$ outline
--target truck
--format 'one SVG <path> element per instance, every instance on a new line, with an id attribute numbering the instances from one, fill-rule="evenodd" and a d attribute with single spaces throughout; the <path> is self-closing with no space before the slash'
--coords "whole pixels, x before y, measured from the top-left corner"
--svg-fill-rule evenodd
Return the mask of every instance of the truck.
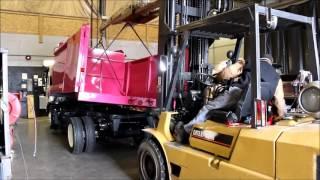
<path id="1" fill-rule="evenodd" d="M 155 127 L 156 120 L 153 111 L 157 104 L 157 92 L 158 56 L 151 56 L 136 60 L 127 60 L 124 52 L 120 51 L 110 51 L 100 48 L 92 48 L 89 46 L 90 36 L 90 25 L 83 25 L 78 32 L 71 36 L 66 42 L 60 43 L 58 47 L 54 50 L 54 55 L 55 63 L 50 71 L 51 73 L 50 78 L 48 111 L 50 111 L 51 129 L 60 129 L 67 132 L 67 138 L 69 150 L 73 153 L 90 152 L 94 149 L 97 139 L 104 139 L 108 137 L 116 138 L 131 137 L 137 142 L 143 135 L 140 130 L 145 127 Z"/>

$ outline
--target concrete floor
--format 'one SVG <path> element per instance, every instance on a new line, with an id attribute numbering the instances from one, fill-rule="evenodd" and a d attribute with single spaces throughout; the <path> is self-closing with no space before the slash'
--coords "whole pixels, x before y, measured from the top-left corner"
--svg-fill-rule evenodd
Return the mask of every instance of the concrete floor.
<path id="1" fill-rule="evenodd" d="M 91 153 L 84 153 L 76 155 L 71 154 L 66 148 L 67 144 L 65 135 L 59 133 L 55 133 L 49 129 L 48 117 L 38 118 L 38 139 L 37 156 L 33 158 L 34 142 L 34 125 L 33 120 L 20 119 L 15 130 L 15 143 L 13 148 L 14 152 L 14 157 L 12 163 L 13 179 L 138 179 L 137 148 L 130 145 L 130 140 L 124 140 L 121 142 L 106 142 L 98 144 L 95 151 Z M 19 142 L 21 142 L 21 146 L 20 148 Z M 23 159 L 24 154 L 25 164 Z"/>

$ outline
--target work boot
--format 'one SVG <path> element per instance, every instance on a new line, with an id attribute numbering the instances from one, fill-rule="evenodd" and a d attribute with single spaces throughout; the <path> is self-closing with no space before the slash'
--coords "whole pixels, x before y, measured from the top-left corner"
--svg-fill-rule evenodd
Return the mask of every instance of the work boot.
<path id="1" fill-rule="evenodd" d="M 226 116 L 227 122 L 227 123 L 231 124 L 230 123 L 232 124 L 233 123 L 238 123 L 239 121 L 239 120 L 236 114 L 231 111 L 229 111 Z"/>
<path id="2" fill-rule="evenodd" d="M 185 130 L 184 127 L 184 123 L 181 121 L 179 121 L 176 125 L 174 129 L 174 133 L 173 134 L 176 141 L 183 144 L 187 144 L 188 142 L 188 134 Z"/>
<path id="3" fill-rule="evenodd" d="M 246 116 L 242 118 L 244 124 L 250 124 L 251 122 L 251 116 Z"/>

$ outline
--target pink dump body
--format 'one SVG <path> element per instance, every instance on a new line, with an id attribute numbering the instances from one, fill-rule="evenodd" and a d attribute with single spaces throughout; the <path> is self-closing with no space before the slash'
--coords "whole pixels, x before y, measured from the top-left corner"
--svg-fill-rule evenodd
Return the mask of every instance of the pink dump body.
<path id="1" fill-rule="evenodd" d="M 69 38 L 67 42 L 59 46 L 54 53 L 56 62 L 52 70 L 52 84 L 50 90 L 50 94 L 76 93 L 79 101 L 93 102 L 124 105 L 151 107 L 156 107 L 157 85 L 157 57 L 153 56 L 133 61 L 126 62 L 124 53 L 118 52 L 107 51 L 107 53 L 100 49 L 93 49 L 89 48 L 90 27 L 84 24 L 76 34 Z"/>

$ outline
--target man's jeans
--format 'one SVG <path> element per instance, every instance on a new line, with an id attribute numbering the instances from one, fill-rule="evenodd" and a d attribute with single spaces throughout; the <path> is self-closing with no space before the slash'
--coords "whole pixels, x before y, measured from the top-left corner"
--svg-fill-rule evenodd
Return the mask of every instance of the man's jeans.
<path id="1" fill-rule="evenodd" d="M 208 104 L 204 105 L 199 112 L 196 117 L 187 124 L 184 127 L 186 132 L 190 133 L 192 128 L 194 124 L 200 123 L 205 121 L 207 118 L 206 116 L 209 111 L 217 109 L 235 109 L 237 117 L 240 118 L 248 116 L 252 113 L 252 102 L 253 102 L 251 94 L 251 83 L 244 91 L 241 89 L 237 87 L 230 87 L 229 91 L 226 91 L 211 101 L 208 102 Z M 274 92 L 271 91 L 270 87 L 270 83 L 266 82 L 261 82 L 261 99 L 264 100 L 268 101 L 272 99 L 273 97 Z"/>
<path id="2" fill-rule="evenodd" d="M 242 91 L 240 88 L 236 87 L 230 87 L 228 91 L 226 91 L 222 94 L 221 94 L 211 101 L 210 101 L 200 109 L 200 110 L 196 117 L 188 123 L 189 124 L 184 125 L 185 131 L 188 133 L 190 133 L 192 128 L 194 124 L 197 124 L 205 121 L 207 118 L 206 116 L 209 111 L 216 109 L 229 109 L 233 108 L 237 104 L 241 97 Z"/>

